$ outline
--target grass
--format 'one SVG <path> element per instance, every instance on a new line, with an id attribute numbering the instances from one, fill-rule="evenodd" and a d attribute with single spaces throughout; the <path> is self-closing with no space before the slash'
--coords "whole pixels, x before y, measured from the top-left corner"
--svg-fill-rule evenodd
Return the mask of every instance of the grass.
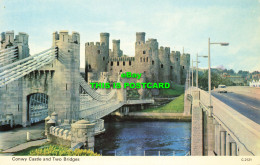
<path id="1" fill-rule="evenodd" d="M 33 146 L 18 152 L 14 153 L 14 156 L 25 156 L 29 155 L 30 151 L 41 148 L 47 147 L 51 145 L 50 143 L 45 143 L 45 144 L 37 146 Z"/>
<path id="2" fill-rule="evenodd" d="M 184 93 L 184 87 L 180 85 L 173 85 L 172 87 L 168 89 L 163 89 L 165 88 L 160 89 L 160 96 L 163 97 L 168 97 L 170 96 L 175 97 L 179 96 Z"/>
<path id="3" fill-rule="evenodd" d="M 184 94 L 181 95 L 169 103 L 161 107 L 155 108 L 151 108 L 143 110 L 142 112 L 146 112 L 161 113 L 183 113 L 184 111 Z"/>
<path id="4" fill-rule="evenodd" d="M 18 152 L 14 153 L 15 156 L 100 156 L 99 154 L 95 153 L 92 151 L 84 149 L 75 149 L 75 151 L 70 150 L 70 148 L 58 145 L 47 143 L 44 144 L 40 146 L 34 146 Z"/>

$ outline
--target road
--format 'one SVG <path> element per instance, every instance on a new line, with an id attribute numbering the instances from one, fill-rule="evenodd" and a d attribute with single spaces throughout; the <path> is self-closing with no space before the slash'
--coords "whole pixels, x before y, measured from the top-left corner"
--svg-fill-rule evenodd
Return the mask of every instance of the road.
<path id="1" fill-rule="evenodd" d="M 213 90 L 212 95 L 224 103 L 231 107 L 238 112 L 255 122 L 259 124 L 260 124 L 260 99 L 256 98 L 249 97 L 249 96 L 236 93 L 232 92 L 222 93 L 218 93 L 214 91 Z"/>

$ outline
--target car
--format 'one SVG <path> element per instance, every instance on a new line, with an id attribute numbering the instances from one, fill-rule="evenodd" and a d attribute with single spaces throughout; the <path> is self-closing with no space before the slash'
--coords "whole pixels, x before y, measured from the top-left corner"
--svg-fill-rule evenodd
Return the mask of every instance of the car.
<path id="1" fill-rule="evenodd" d="M 218 91 L 217 89 L 218 93 L 227 93 L 226 86 L 224 85 L 218 85 Z"/>

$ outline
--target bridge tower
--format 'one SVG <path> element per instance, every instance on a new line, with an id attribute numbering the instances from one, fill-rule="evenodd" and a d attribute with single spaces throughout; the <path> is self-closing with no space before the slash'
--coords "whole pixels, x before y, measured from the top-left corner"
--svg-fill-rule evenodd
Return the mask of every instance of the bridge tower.
<path id="1" fill-rule="evenodd" d="M 73 32 L 70 36 L 67 31 L 61 31 L 59 32 L 53 32 L 53 46 L 58 47 L 58 60 L 54 61 L 53 66 L 55 71 L 54 75 L 52 79 L 54 87 L 53 90 L 57 92 L 53 92 L 51 97 L 50 102 L 51 109 L 49 110 L 58 113 L 61 119 L 67 119 L 71 120 L 74 119 L 78 120 L 79 104 L 79 87 L 80 65 L 80 36 L 78 32 Z"/>
<path id="2" fill-rule="evenodd" d="M 0 122 L 0 127 L 2 122 L 2 124 L 7 124 L 14 125 L 17 123 L 22 123 L 22 116 L 24 115 L 22 109 L 24 105 L 22 100 L 23 94 L 23 88 L 24 84 L 23 82 L 24 78 L 19 78 L 21 79 L 16 80 L 1 88 L 0 89 L 0 119 L 4 120 Z M 15 48 L 17 52 L 17 57 L 12 61 L 16 61 L 16 60 L 25 58 L 29 56 L 29 52 L 28 39 L 29 38 L 28 34 L 21 32 L 17 33 L 19 34 L 15 36 L 14 31 L 9 31 L 1 33 L 1 49 L 6 49 L 12 47 L 18 47 L 16 48 Z M 5 119 L 7 123 L 4 122 Z M 10 56 L 12 55 L 11 53 Z"/>

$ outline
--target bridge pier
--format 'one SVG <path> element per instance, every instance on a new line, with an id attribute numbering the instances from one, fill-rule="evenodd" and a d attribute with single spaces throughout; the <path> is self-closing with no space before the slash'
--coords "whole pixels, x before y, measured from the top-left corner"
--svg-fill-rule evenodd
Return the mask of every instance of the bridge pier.
<path id="1" fill-rule="evenodd" d="M 213 117 L 208 115 L 207 118 L 207 140 L 208 146 L 207 144 L 208 148 L 208 153 L 207 151 L 208 156 L 214 156 L 215 139 L 214 137 L 215 125 L 214 127 Z"/>
<path id="2" fill-rule="evenodd" d="M 215 149 L 214 150 L 216 155 L 219 155 L 220 151 L 220 141 L 219 130 L 220 124 L 215 121 Z"/>
<path id="3" fill-rule="evenodd" d="M 236 142 L 231 142 L 230 145 L 231 149 L 229 150 L 231 151 L 230 154 L 232 156 L 237 156 L 237 146 Z"/>
<path id="4" fill-rule="evenodd" d="M 220 152 L 221 150 L 220 154 L 221 156 L 225 156 L 226 154 L 226 131 L 221 131 L 220 134 L 221 135 L 220 144 L 221 149 Z"/>

